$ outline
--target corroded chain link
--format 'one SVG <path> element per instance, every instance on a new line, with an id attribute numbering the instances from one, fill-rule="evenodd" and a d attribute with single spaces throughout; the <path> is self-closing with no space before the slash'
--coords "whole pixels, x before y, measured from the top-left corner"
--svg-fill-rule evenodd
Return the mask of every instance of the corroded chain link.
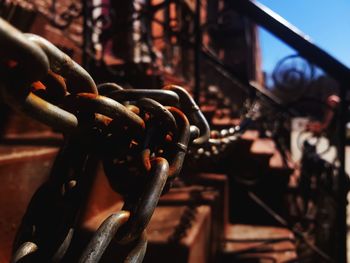
<path id="1" fill-rule="evenodd" d="M 84 207 L 84 197 L 88 195 L 91 188 L 91 178 L 99 160 L 103 162 L 105 173 L 112 188 L 124 197 L 124 205 L 122 211 L 112 215 L 105 220 L 97 231 L 78 262 L 98 262 L 113 237 L 119 244 L 132 244 L 133 248 L 124 262 L 141 262 L 144 256 L 147 242 L 145 230 L 161 195 L 169 189 L 172 181 L 180 172 L 190 144 L 200 146 L 208 141 L 210 133 L 208 124 L 199 108 L 186 90 L 178 86 L 170 85 L 160 90 L 126 90 L 114 83 L 104 83 L 97 86 L 89 74 L 79 65 L 48 41 L 34 34 L 22 34 L 0 18 L 0 93 L 3 100 L 15 109 L 25 113 L 55 129 L 64 133 L 66 142 L 56 160 L 49 179 L 35 194 L 23 219 L 15 241 L 12 262 L 19 262 L 24 259 L 34 262 L 59 262 L 66 261 L 82 207 Z"/>

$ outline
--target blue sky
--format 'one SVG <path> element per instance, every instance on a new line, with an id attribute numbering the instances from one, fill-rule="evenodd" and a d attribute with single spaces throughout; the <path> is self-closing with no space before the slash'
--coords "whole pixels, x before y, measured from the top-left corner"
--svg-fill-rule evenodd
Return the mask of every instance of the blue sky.
<path id="1" fill-rule="evenodd" d="M 350 68 L 350 1 L 348 0 L 259 0 L 259 2 L 270 8 L 290 22 L 311 38 L 315 43 L 346 65 Z M 267 73 L 271 72 L 278 61 L 287 55 L 296 53 L 295 51 L 263 29 L 260 28 L 259 32 L 262 52 L 263 68 Z"/>

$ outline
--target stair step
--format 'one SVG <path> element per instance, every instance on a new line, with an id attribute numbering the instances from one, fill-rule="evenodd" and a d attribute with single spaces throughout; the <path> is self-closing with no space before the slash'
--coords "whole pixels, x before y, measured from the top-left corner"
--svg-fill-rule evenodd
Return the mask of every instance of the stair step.
<path id="1" fill-rule="evenodd" d="M 220 118 L 215 118 L 215 117 L 212 119 L 211 128 L 217 130 L 227 129 L 232 127 L 236 125 L 232 118 L 228 117 Z"/>
<path id="2" fill-rule="evenodd" d="M 239 241 L 248 241 L 274 239 L 283 239 L 294 240 L 295 238 L 294 234 L 289 229 L 281 227 L 269 226 L 252 225 L 240 224 L 228 224 L 225 228 L 225 238 L 234 240 Z"/>
<path id="3" fill-rule="evenodd" d="M 216 110 L 216 106 L 212 105 L 204 105 L 206 106 L 201 106 L 201 110 L 205 117 L 210 123 L 213 118 L 215 114 Z"/>
<path id="4" fill-rule="evenodd" d="M 196 211 L 190 225 L 183 226 L 184 235 L 177 240 L 171 241 L 168 239 L 174 234 L 174 230 L 179 224 L 188 206 L 160 206 L 156 208 L 147 229 L 147 236 L 148 242 L 146 254 L 143 262 L 162 262 L 173 263 L 177 262 L 200 263 L 206 263 L 210 252 L 211 218 L 211 210 L 209 206 L 203 205 L 197 207 Z M 74 254 L 72 254 L 69 262 L 76 262 L 89 239 L 102 221 L 100 216 L 96 215 L 96 218 L 91 218 L 90 223 L 84 225 L 83 229 L 77 229 L 76 234 L 78 237 L 72 245 L 74 249 Z M 124 255 L 127 250 L 124 246 L 120 246 L 112 239 L 110 246 L 114 249 L 108 249 L 105 253 L 102 262 L 112 262 Z M 110 216 L 110 209 L 107 209 L 103 216 Z"/>
<path id="5" fill-rule="evenodd" d="M 273 140 L 265 138 L 257 138 L 259 139 L 255 139 L 251 147 L 251 152 L 254 153 L 268 153 L 273 155 L 275 152 L 276 151 L 274 142 L 273 141 Z"/>
<path id="6" fill-rule="evenodd" d="M 281 167 L 285 166 L 284 162 L 280 153 L 276 148 L 275 145 L 274 141 L 271 139 L 266 138 L 260 139 L 261 138 L 254 140 L 254 141 L 251 148 L 251 152 L 254 153 L 263 153 L 270 154 L 272 155 L 269 162 L 270 167 Z M 288 167 L 292 167 L 292 164 L 288 163 Z"/>
<path id="7" fill-rule="evenodd" d="M 259 132 L 255 130 L 249 130 L 245 131 L 242 135 L 241 138 L 247 140 L 253 140 L 253 141 L 259 138 Z"/>
<path id="8" fill-rule="evenodd" d="M 51 131 L 45 131 L 39 132 L 33 131 L 35 132 L 30 132 L 22 134 L 14 133 L 8 133 L 4 135 L 0 138 L 0 145 L 6 146 L 9 145 L 17 147 L 40 146 L 55 146 L 60 147 L 63 143 L 63 138 L 62 134 L 55 133 Z"/>
<path id="9" fill-rule="evenodd" d="M 222 254 L 222 262 L 264 262 L 268 257 L 275 262 L 283 262 L 289 260 L 296 259 L 297 257 L 294 234 L 289 230 L 285 228 L 279 227 L 253 225 L 231 224 L 226 227 L 226 234 Z"/>
<path id="10" fill-rule="evenodd" d="M 58 148 L 52 147 L 17 146 L 9 145 L 0 145 L 0 176 L 1 180 L 0 189 L 0 209 L 1 213 L 0 224 L 0 262 L 9 262 L 12 249 L 12 245 L 18 228 L 22 218 L 33 195 L 39 186 L 48 178 L 54 157 L 58 153 Z"/>

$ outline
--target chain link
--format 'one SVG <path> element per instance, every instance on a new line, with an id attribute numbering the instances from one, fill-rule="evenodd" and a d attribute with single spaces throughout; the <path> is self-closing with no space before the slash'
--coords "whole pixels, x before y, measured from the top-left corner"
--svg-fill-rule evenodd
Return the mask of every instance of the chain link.
<path id="1" fill-rule="evenodd" d="M 103 254 L 113 238 L 117 233 L 121 226 L 123 226 L 127 222 L 130 217 L 130 212 L 123 210 L 119 212 L 110 216 L 103 222 L 90 241 L 79 261 L 79 263 L 94 263 L 99 262 Z M 146 251 L 147 243 L 146 235 L 144 232 L 139 239 L 140 240 L 136 240 L 136 244 L 129 254 L 127 256 L 124 262 L 140 262 L 143 258 Z"/>
<path id="2" fill-rule="evenodd" d="M 84 251 L 79 262 L 98 262 L 113 238 L 120 244 L 132 245 L 131 251 L 123 262 L 141 262 L 145 253 L 147 242 L 145 230 L 152 216 L 161 195 L 169 189 L 172 180 L 180 173 L 189 145 L 201 145 L 208 141 L 210 132 L 208 124 L 199 108 L 186 90 L 178 86 L 170 85 L 160 90 L 134 89 L 125 89 L 114 83 L 104 83 L 97 86 L 89 74 L 80 66 L 51 43 L 40 36 L 29 34 L 23 34 L 0 18 L 0 54 L 2 58 L 0 65 L 0 95 L 6 103 L 55 129 L 64 133 L 65 143 L 55 161 L 49 180 L 35 193 L 24 216 L 16 237 L 12 262 L 17 262 L 27 259 L 32 262 L 61 262 L 66 260 L 84 201 L 91 188 L 92 178 L 99 160 L 103 162 L 105 173 L 112 188 L 124 197 L 124 205 L 122 211 L 112 215 L 103 222 Z"/>

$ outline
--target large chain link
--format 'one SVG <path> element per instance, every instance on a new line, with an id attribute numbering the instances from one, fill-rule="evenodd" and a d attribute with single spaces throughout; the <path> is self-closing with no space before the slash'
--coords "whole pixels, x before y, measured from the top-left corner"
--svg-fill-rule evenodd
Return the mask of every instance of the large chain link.
<path id="1" fill-rule="evenodd" d="M 119 244 L 132 244 L 133 248 L 124 262 L 141 262 L 144 256 L 147 242 L 145 230 L 152 216 L 161 195 L 169 189 L 172 181 L 181 171 L 189 144 L 200 146 L 208 141 L 210 133 L 208 124 L 199 108 L 186 90 L 179 86 L 169 85 L 160 90 L 126 90 L 114 83 L 104 83 L 97 87 L 90 75 L 81 67 L 47 40 L 32 34 L 23 34 L 4 21 L 0 19 L 0 91 L 2 99 L 14 108 L 23 112 L 65 134 L 65 144 L 57 158 L 49 180 L 35 194 L 24 217 L 16 238 L 12 262 L 18 262 L 25 259 L 35 262 L 62 262 L 66 259 L 79 217 L 79 212 L 91 187 L 91 176 L 98 160 L 102 160 L 106 175 L 113 189 L 119 192 L 124 198 L 124 205 L 122 211 L 112 215 L 105 220 L 95 234 L 78 262 L 98 262 L 113 237 Z"/>

